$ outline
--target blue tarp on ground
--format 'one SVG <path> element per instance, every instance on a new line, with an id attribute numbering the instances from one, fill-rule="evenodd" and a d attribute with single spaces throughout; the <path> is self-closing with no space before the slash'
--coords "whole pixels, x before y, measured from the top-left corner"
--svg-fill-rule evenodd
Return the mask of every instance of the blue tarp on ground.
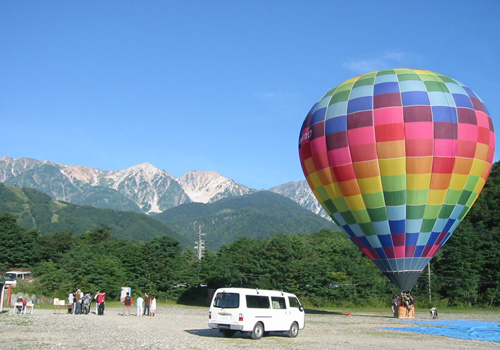
<path id="1" fill-rule="evenodd" d="M 434 320 L 432 321 L 403 321 L 401 322 L 424 324 L 429 326 L 399 327 L 378 327 L 384 329 L 388 329 L 400 331 L 419 333 L 443 336 L 461 339 L 487 341 L 500 343 L 500 323 L 480 321 L 461 320 L 451 321 Z"/>

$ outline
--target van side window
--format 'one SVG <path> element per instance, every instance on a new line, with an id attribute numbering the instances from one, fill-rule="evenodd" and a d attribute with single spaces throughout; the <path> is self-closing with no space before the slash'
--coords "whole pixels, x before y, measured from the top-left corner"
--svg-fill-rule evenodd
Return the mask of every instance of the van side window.
<path id="1" fill-rule="evenodd" d="M 239 308 L 239 294 L 237 293 L 217 293 L 217 294 L 214 300 L 213 305 L 214 307 L 227 308 Z"/>
<path id="2" fill-rule="evenodd" d="M 247 307 L 250 308 L 270 308 L 270 304 L 269 299 L 267 296 L 255 296 L 247 295 L 246 298 Z"/>
<path id="3" fill-rule="evenodd" d="M 272 297 L 272 305 L 273 309 L 286 309 L 285 298 L 283 297 Z"/>
<path id="4" fill-rule="evenodd" d="M 289 297 L 289 299 L 290 307 L 297 308 L 301 307 L 300 306 L 300 304 L 297 298 L 293 297 Z"/>

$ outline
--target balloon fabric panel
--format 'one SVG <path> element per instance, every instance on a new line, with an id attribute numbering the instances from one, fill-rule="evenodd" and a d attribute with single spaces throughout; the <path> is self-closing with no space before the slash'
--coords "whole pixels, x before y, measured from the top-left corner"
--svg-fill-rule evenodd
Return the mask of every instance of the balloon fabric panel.
<path id="1" fill-rule="evenodd" d="M 421 271 L 447 240 L 473 204 L 485 183 L 491 169 L 495 145 L 493 123 L 484 104 L 474 92 L 456 80 L 441 74 L 428 71 L 408 69 L 393 69 L 369 73 L 356 77 L 333 88 L 315 104 L 306 117 L 299 136 L 299 153 L 304 174 L 314 193 L 326 211 L 360 249 L 384 272 Z"/>

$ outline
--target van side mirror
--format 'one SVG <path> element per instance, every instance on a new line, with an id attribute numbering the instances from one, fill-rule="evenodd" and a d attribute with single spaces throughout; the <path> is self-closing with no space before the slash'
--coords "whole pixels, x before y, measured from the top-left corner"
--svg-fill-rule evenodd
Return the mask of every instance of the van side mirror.
<path id="1" fill-rule="evenodd" d="M 301 305 L 300 304 L 299 309 L 302 313 L 304 311 L 304 307 L 305 306 Z"/>

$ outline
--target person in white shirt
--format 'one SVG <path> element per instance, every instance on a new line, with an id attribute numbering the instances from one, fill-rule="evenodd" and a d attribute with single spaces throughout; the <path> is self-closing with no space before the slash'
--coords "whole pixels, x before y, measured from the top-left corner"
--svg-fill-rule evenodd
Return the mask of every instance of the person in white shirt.
<path id="1" fill-rule="evenodd" d="M 144 299 L 139 295 L 136 301 L 136 315 L 138 316 L 142 316 L 143 314 L 143 307 Z"/>
<path id="2" fill-rule="evenodd" d="M 100 291 L 97 291 L 94 297 L 95 305 L 95 313 L 97 316 L 98 312 L 98 306 L 99 308 L 98 298 L 100 294 Z"/>
<path id="3" fill-rule="evenodd" d="M 151 302 L 150 312 L 150 316 L 155 316 L 156 310 L 156 296 L 153 295 Z"/>
<path id="4" fill-rule="evenodd" d="M 68 308 L 68 312 L 73 313 L 74 313 L 74 296 L 72 292 L 71 291 L 68 295 L 68 305 L 70 305 L 70 308 Z"/>

